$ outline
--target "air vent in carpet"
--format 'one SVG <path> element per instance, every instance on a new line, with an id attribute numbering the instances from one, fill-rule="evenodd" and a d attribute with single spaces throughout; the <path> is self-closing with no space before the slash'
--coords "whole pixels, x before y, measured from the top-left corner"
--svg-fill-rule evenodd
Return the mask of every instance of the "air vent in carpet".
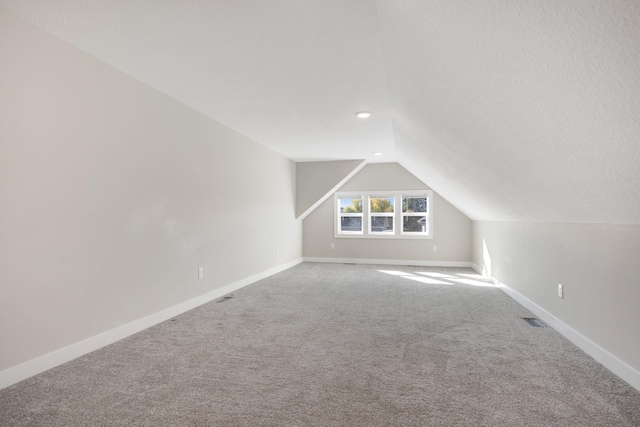
<path id="1" fill-rule="evenodd" d="M 540 321 L 534 318 L 523 318 L 528 324 L 534 327 L 543 328 L 545 327 Z"/>

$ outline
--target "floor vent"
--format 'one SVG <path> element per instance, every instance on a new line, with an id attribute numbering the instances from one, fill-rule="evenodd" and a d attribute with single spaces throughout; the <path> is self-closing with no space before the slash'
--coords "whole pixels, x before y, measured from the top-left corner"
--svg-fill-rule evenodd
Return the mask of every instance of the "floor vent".
<path id="1" fill-rule="evenodd" d="M 233 298 L 233 295 L 227 295 L 215 301 L 218 303 L 223 303 Z"/>
<path id="2" fill-rule="evenodd" d="M 541 328 L 545 328 L 545 326 L 538 320 L 534 318 L 522 318 L 531 326 Z"/>

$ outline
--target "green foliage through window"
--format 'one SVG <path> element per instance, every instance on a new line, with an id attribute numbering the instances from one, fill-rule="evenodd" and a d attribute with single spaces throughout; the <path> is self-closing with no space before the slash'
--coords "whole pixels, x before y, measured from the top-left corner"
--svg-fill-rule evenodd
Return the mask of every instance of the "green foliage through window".
<path id="1" fill-rule="evenodd" d="M 433 238 L 433 192 L 429 190 L 409 190 L 405 191 L 361 191 L 338 193 L 334 194 L 334 237 L 365 238 Z"/>
<path id="2" fill-rule="evenodd" d="M 362 213 L 362 198 L 340 198 L 340 212 L 345 213 Z"/>
<path id="3" fill-rule="evenodd" d="M 390 213 L 394 212 L 394 197 L 371 197 L 370 200 L 370 209 L 372 213 L 386 212 Z"/>
<path id="4" fill-rule="evenodd" d="M 416 212 L 420 213 L 427 212 L 427 197 L 402 197 L 402 212 Z"/>

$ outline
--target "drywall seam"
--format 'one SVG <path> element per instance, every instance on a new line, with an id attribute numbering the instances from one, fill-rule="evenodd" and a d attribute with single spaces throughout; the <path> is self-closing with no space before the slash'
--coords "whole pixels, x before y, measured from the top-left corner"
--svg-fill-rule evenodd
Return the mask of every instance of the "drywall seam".
<path id="1" fill-rule="evenodd" d="M 498 288 L 521 305 L 533 313 L 566 338 L 598 362 L 639 391 L 640 391 L 640 372 L 615 356 L 571 327 L 566 324 L 546 310 L 493 276 L 489 278 Z M 472 264 L 472 268 L 480 274 L 483 274 L 482 269 L 476 264 Z"/>
<path id="2" fill-rule="evenodd" d="M 353 177 L 363 168 L 367 165 L 367 161 L 362 161 L 356 168 L 347 175 L 333 187 L 314 203 L 300 215 L 295 219 L 303 220 L 319 206 L 326 200 L 334 194 L 340 188 L 345 184 Z"/>
<path id="3" fill-rule="evenodd" d="M 471 267 L 471 263 L 464 261 L 432 261 L 410 260 L 375 259 L 349 258 L 309 257 L 303 257 L 304 262 L 321 263 L 336 263 L 359 264 L 384 265 L 397 265 L 414 266 L 437 267 Z"/>
<path id="4" fill-rule="evenodd" d="M 195 308 L 231 292 L 288 269 L 303 262 L 302 257 L 237 281 L 192 299 L 139 319 L 41 356 L 0 372 L 0 390 L 33 376 L 101 348 Z"/>

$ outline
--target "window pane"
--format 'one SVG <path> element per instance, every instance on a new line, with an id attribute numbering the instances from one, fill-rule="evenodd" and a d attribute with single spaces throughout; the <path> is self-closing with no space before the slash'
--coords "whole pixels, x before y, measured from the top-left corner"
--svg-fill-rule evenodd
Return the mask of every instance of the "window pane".
<path id="1" fill-rule="evenodd" d="M 416 197 L 402 197 L 402 212 L 422 212 L 427 213 L 427 197 L 418 196 Z"/>
<path id="2" fill-rule="evenodd" d="M 362 197 L 348 197 L 344 198 L 339 198 L 339 205 L 341 213 L 362 213 Z"/>
<path id="3" fill-rule="evenodd" d="M 393 196 L 384 196 L 380 197 L 370 197 L 370 210 L 372 213 L 377 212 L 394 212 L 394 202 L 395 200 Z"/>
<path id="4" fill-rule="evenodd" d="M 421 216 L 403 216 L 403 232 L 420 232 L 427 233 L 427 217 L 425 216 L 419 217 Z"/>
<path id="5" fill-rule="evenodd" d="M 340 230 L 342 232 L 362 232 L 362 217 L 349 216 L 351 217 L 341 217 L 341 221 Z"/>
<path id="6" fill-rule="evenodd" d="M 393 233 L 393 217 L 389 216 L 371 216 L 371 232 L 386 232 Z"/>

